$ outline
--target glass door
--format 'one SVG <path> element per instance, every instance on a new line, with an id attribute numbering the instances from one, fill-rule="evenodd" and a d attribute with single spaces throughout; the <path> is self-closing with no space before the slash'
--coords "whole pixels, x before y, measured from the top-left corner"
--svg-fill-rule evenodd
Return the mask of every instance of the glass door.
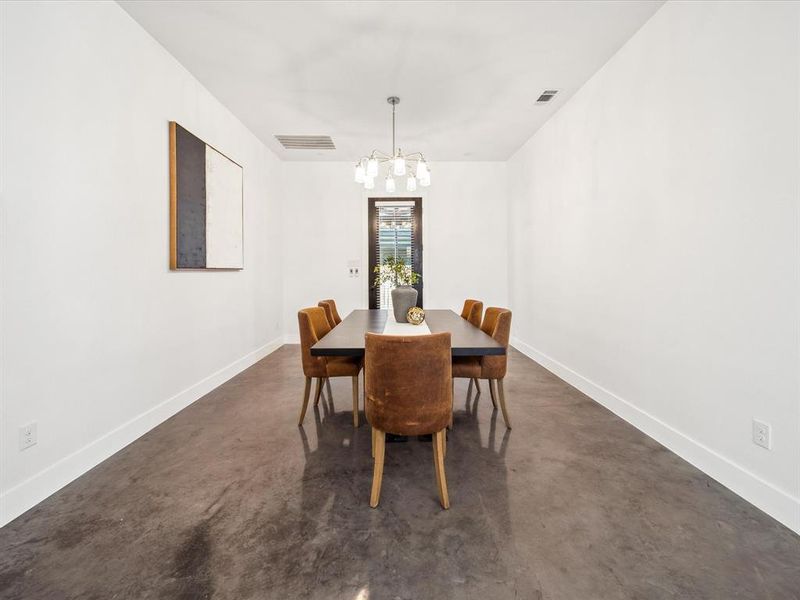
<path id="1" fill-rule="evenodd" d="M 371 309 L 391 309 L 391 292 L 392 288 L 391 284 L 375 285 L 375 267 L 383 263 L 384 259 L 390 256 L 403 261 L 414 271 L 422 275 L 422 257 L 421 198 L 403 198 L 393 199 L 369 198 L 369 305 Z M 417 305 L 422 307 L 423 289 L 423 281 L 421 277 L 419 282 L 414 286 L 418 293 Z"/>

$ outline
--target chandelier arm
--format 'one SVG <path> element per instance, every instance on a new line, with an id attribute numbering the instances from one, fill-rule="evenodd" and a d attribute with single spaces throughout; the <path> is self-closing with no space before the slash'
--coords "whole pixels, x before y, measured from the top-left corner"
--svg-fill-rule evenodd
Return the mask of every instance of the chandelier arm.
<path id="1" fill-rule="evenodd" d="M 392 160 L 391 156 L 385 155 L 374 155 L 370 156 L 364 156 L 361 160 L 370 160 L 374 159 L 379 163 L 384 163 Z M 359 160 L 356 164 L 358 164 L 362 161 Z"/>
<path id="2" fill-rule="evenodd" d="M 357 164 L 364 160 L 368 161 L 374 159 L 380 163 L 388 161 L 392 159 L 392 157 L 382 152 L 375 150 L 369 155 L 365 155 L 360 158 Z"/>
<path id="3" fill-rule="evenodd" d="M 361 160 L 366 160 L 375 159 L 379 162 L 384 162 L 393 160 L 393 156 L 383 152 L 376 150 L 369 155 L 364 155 L 358 162 Z M 408 154 L 402 157 L 408 162 L 420 162 L 425 160 L 423 155 L 419 152 Z"/>

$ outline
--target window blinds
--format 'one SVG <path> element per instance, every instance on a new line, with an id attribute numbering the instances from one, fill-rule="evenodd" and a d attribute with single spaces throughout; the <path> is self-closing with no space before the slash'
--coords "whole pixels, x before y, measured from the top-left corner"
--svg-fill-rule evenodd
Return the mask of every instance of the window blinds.
<path id="1" fill-rule="evenodd" d="M 376 233 L 375 240 L 375 253 L 377 265 L 381 265 L 386 257 L 392 256 L 400 259 L 412 269 L 415 262 L 414 252 L 416 231 L 415 222 L 415 206 L 413 201 L 407 202 L 400 201 L 394 202 L 375 202 Z M 385 284 L 374 289 L 377 296 L 377 307 L 382 308 L 390 308 L 391 302 L 391 287 Z"/>

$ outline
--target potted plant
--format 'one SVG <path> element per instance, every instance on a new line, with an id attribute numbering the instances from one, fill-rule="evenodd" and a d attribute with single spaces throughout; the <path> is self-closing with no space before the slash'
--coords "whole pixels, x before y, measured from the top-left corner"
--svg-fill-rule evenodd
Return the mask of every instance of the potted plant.
<path id="1" fill-rule="evenodd" d="M 374 283 L 377 288 L 388 282 L 393 286 L 391 293 L 395 320 L 400 323 L 407 322 L 407 312 L 411 307 L 416 305 L 418 294 L 417 290 L 411 287 L 419 281 L 420 275 L 416 273 L 402 259 L 392 256 L 385 258 L 382 264 L 375 267 L 374 271 L 376 275 Z"/>

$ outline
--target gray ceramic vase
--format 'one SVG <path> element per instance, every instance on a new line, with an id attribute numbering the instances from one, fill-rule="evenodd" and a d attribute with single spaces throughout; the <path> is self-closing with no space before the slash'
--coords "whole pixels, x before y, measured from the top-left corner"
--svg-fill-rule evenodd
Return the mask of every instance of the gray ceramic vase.
<path id="1" fill-rule="evenodd" d="M 407 312 L 411 307 L 416 305 L 418 294 L 417 290 L 410 286 L 399 286 L 391 291 L 394 316 L 397 323 L 407 323 Z"/>

